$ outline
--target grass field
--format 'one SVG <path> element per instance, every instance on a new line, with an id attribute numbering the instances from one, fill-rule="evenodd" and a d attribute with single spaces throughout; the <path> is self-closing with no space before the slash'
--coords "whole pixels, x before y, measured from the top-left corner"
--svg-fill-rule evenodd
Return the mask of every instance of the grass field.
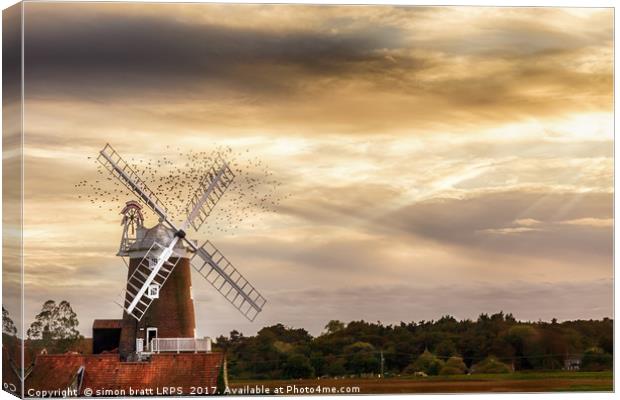
<path id="1" fill-rule="evenodd" d="M 548 392 L 571 391 L 613 391 L 613 376 L 611 371 L 607 372 L 529 372 L 525 373 L 464 375 L 429 377 L 398 377 L 382 379 L 374 378 L 316 379 L 260 381 L 230 381 L 230 389 L 245 390 L 255 388 L 268 388 L 270 394 L 367 394 L 392 393 L 449 393 L 482 392 Z"/>

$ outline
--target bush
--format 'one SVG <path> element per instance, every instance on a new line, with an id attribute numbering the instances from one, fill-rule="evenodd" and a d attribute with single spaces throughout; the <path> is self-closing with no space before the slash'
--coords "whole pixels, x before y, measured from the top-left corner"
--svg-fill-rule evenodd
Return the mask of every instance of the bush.
<path id="1" fill-rule="evenodd" d="M 423 372 L 429 375 L 438 375 L 441 370 L 444 366 L 444 362 L 431 353 L 426 349 L 418 358 L 415 362 L 408 366 L 404 371 L 405 374 L 412 374 L 416 372 Z"/>
<path id="2" fill-rule="evenodd" d="M 494 357 L 490 356 L 484 360 L 472 366 L 471 371 L 473 373 L 510 373 L 511 369 L 509 365 L 501 362 Z"/>
<path id="3" fill-rule="evenodd" d="M 302 354 L 292 354 L 288 357 L 283 371 L 286 378 L 298 379 L 299 378 L 309 378 L 314 376 L 314 369 L 311 364 L 309 359 Z"/>
<path id="4" fill-rule="evenodd" d="M 454 356 L 449 358 L 446 362 L 444 366 L 439 373 L 441 375 L 455 375 L 464 374 L 467 372 L 467 368 L 461 357 Z"/>
<path id="5" fill-rule="evenodd" d="M 611 370 L 613 366 L 613 357 L 610 353 L 605 353 L 602 349 L 597 347 L 593 347 L 585 351 L 581 363 L 580 370 L 585 371 L 598 371 Z"/>

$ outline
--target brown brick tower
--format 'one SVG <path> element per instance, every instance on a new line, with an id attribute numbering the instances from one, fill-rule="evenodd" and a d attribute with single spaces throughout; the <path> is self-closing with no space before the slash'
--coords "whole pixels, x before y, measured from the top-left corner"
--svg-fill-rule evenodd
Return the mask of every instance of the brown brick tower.
<path id="1" fill-rule="evenodd" d="M 121 324 L 121 333 L 119 349 L 122 358 L 125 359 L 136 351 L 136 339 L 140 338 L 144 340 L 144 347 L 148 348 L 153 338 L 195 338 L 195 318 L 192 294 L 190 264 L 187 250 L 179 243 L 173 250 L 182 257 L 170 261 L 177 264 L 159 293 L 159 297 L 155 299 L 144 316 L 139 322 L 125 311 Z M 167 243 L 172 240 L 174 232 L 160 223 L 149 229 L 140 226 L 137 230 L 136 240 L 130 247 L 128 253 L 129 261 L 128 278 L 132 275 L 142 259 L 154 243 Z"/>

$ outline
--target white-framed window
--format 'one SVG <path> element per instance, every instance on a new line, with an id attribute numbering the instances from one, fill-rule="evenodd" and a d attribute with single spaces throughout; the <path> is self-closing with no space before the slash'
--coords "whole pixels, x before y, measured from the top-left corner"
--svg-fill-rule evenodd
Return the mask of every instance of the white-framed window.
<path id="1" fill-rule="evenodd" d="M 150 284 L 147 292 L 147 296 L 152 299 L 156 299 L 160 297 L 159 296 L 160 285 L 155 283 L 156 284 Z"/>

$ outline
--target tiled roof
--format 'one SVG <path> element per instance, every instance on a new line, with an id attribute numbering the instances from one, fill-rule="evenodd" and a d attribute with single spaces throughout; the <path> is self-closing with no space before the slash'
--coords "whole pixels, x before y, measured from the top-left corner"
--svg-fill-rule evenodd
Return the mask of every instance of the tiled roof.
<path id="1" fill-rule="evenodd" d="M 121 329 L 121 325 L 122 321 L 121 319 L 95 319 L 93 323 L 93 329 Z"/>
<path id="2" fill-rule="evenodd" d="M 223 353 L 206 353 L 154 354 L 149 361 L 141 362 L 121 362 L 118 354 L 81 355 L 75 354 L 51 355 L 39 355 L 36 360 L 34 369 L 26 380 L 26 388 L 32 388 L 38 390 L 50 390 L 63 389 L 69 386 L 75 377 L 80 367 L 84 366 L 84 376 L 82 384 L 82 391 L 86 388 L 119 390 L 160 388 L 167 387 L 182 387 L 186 395 L 191 386 L 213 387 L 217 385 L 217 380 L 224 358 Z"/>
<path id="3" fill-rule="evenodd" d="M 18 388 L 13 394 L 20 394 L 21 390 L 21 383 L 19 376 L 23 374 L 29 375 L 31 369 L 38 358 L 40 353 L 44 347 L 40 340 L 22 340 L 13 336 L 3 335 L 2 352 L 2 378 L 5 385 L 10 385 L 4 389 L 11 391 L 13 387 Z M 92 347 L 92 339 L 87 338 L 83 338 L 73 345 L 73 350 L 83 354 L 90 354 Z M 67 357 L 80 357 L 76 352 L 70 354 L 66 354 Z M 23 348 L 24 366 L 23 371 L 21 366 L 22 360 L 22 346 Z M 57 380 L 63 377 L 57 376 L 50 377 Z M 57 371 L 61 376 L 63 371 Z M 42 377 L 39 379 L 46 379 Z"/>
<path id="4" fill-rule="evenodd" d="M 84 356 L 76 354 L 64 354 L 60 355 L 38 355 L 35 360 L 33 370 L 27 378 L 25 385 L 27 394 L 29 388 L 40 390 L 47 390 L 66 389 L 74 379 L 79 368 L 83 363 Z"/>

